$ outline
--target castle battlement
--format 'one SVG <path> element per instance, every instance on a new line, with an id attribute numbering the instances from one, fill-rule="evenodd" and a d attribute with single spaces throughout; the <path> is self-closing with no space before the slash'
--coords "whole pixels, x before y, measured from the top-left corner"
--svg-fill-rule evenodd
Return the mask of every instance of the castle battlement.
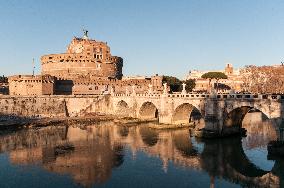
<path id="1" fill-rule="evenodd" d="M 34 75 L 36 76 L 30 75 L 13 75 L 15 76 L 10 76 L 8 80 L 9 83 L 14 82 L 23 82 L 27 83 L 31 82 L 30 83 L 34 82 L 41 83 L 54 83 L 55 81 L 55 77 L 48 75 Z"/>

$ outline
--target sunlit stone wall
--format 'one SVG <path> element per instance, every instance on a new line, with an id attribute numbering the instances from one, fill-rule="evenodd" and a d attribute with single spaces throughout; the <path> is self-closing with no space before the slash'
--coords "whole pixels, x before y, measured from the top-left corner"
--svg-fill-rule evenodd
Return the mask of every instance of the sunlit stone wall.
<path id="1" fill-rule="evenodd" d="M 6 96 L 0 96 L 0 115 L 11 115 L 27 117 L 53 117 L 78 116 L 82 110 L 85 110 L 99 99 L 99 97 L 89 96 L 42 96 L 26 97 L 20 96 L 16 97 Z"/>

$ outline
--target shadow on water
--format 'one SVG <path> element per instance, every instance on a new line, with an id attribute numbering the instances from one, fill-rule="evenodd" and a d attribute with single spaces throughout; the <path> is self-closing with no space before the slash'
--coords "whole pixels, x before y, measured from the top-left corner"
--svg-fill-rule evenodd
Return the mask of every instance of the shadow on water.
<path id="1" fill-rule="evenodd" d="M 1 114 L 0 112 L 0 134 L 6 134 L 10 132 L 14 132 L 15 131 L 23 128 L 26 124 L 36 120 L 36 117 L 25 117 L 17 115 L 12 114 L 6 115 L 8 114 Z"/>
<path id="2" fill-rule="evenodd" d="M 175 146 L 178 151 L 185 157 L 196 156 L 198 155 L 198 151 L 197 150 L 193 145 L 189 137 L 190 137 L 189 133 L 185 131 L 176 131 L 176 133 L 174 133 L 173 140 Z"/>
<path id="3" fill-rule="evenodd" d="M 140 133 L 143 141 L 146 145 L 151 146 L 153 146 L 157 144 L 158 140 L 159 139 L 158 134 L 156 130 L 150 129 L 147 127 L 141 127 L 140 129 Z"/>
<path id="4" fill-rule="evenodd" d="M 205 146 L 204 144 L 204 149 L 201 155 L 203 168 L 207 170 L 210 175 L 219 176 L 227 176 L 225 175 L 231 173 L 227 171 L 231 171 L 233 170 L 245 176 L 250 177 L 258 177 L 263 175 L 269 172 L 264 170 L 260 169 L 251 162 L 246 156 L 244 152 L 242 147 L 242 143 L 240 138 L 235 137 L 233 138 L 228 138 L 220 140 L 219 139 L 213 140 L 204 140 Z"/>

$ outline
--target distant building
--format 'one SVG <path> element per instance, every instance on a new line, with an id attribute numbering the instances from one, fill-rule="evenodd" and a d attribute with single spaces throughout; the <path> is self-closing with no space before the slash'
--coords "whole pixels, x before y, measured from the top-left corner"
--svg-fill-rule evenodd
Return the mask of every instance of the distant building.
<path id="1" fill-rule="evenodd" d="M 218 91 L 228 92 L 229 90 L 242 91 L 242 86 L 243 82 L 241 77 L 240 74 L 240 70 L 238 69 L 234 69 L 232 65 L 233 64 L 226 64 L 225 69 L 223 70 L 200 71 L 197 70 L 189 71 L 189 73 L 186 77 L 186 80 L 191 79 L 195 79 L 196 81 L 196 85 L 194 89 L 194 91 L 199 91 L 201 92 L 208 91 L 208 88 L 218 88 Z M 204 79 L 200 76 L 208 72 L 222 72 L 228 76 L 228 79 L 222 79 L 218 80 L 218 84 L 216 80 L 211 80 L 211 86 L 209 86 L 209 81 L 206 79 Z"/>

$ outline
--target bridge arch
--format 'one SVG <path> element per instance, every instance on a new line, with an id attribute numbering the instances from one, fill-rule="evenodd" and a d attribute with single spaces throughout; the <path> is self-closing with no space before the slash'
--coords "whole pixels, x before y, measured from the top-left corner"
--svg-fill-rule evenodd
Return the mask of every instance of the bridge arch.
<path id="1" fill-rule="evenodd" d="M 250 112 L 261 112 L 262 116 L 261 118 L 265 119 L 269 119 L 267 115 L 262 111 L 258 108 L 253 106 L 241 106 L 237 107 L 228 112 L 226 117 L 224 121 L 224 125 L 227 127 L 235 126 L 240 127 L 241 127 L 244 119 L 246 115 Z"/>
<path id="2" fill-rule="evenodd" d="M 177 124 L 188 124 L 192 121 L 196 120 L 200 120 L 202 117 L 202 115 L 200 111 L 193 105 L 189 103 L 183 103 L 181 104 L 175 108 L 172 118 L 172 123 Z"/>
<path id="3" fill-rule="evenodd" d="M 128 103 L 123 100 L 122 100 L 118 101 L 118 102 L 116 106 L 116 114 L 120 115 L 121 116 L 129 116 L 130 114 L 130 109 Z"/>
<path id="4" fill-rule="evenodd" d="M 154 103 L 147 101 L 148 102 L 144 102 L 139 109 L 139 118 L 146 119 L 157 119 L 159 115 L 157 114 L 159 113 L 158 109 Z"/>

